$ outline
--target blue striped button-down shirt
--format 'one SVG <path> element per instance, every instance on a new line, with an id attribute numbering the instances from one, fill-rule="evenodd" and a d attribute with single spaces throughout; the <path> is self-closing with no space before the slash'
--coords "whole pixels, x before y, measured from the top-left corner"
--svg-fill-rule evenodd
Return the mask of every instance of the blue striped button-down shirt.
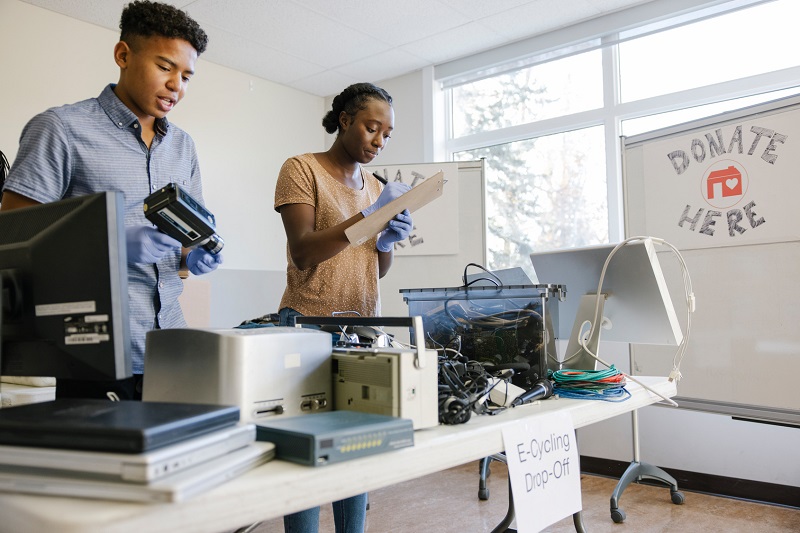
<path id="1" fill-rule="evenodd" d="M 125 195 L 125 227 L 150 224 L 144 216 L 143 199 L 151 193 L 173 181 L 202 203 L 201 177 L 194 142 L 188 134 L 163 119 L 160 123 L 167 132 L 163 135 L 157 134 L 148 150 L 140 135 L 141 126 L 137 118 L 115 95 L 111 84 L 97 97 L 69 105 L 49 109 L 31 119 L 22 132 L 18 153 L 4 188 L 42 203 L 105 191 L 119 191 Z M 143 373 L 144 349 L 146 332 L 155 328 L 185 327 L 185 322 L 177 299 L 182 290 L 182 282 L 178 275 L 181 254 L 177 251 L 154 264 L 128 264 L 129 315 L 131 328 L 133 372 Z"/>

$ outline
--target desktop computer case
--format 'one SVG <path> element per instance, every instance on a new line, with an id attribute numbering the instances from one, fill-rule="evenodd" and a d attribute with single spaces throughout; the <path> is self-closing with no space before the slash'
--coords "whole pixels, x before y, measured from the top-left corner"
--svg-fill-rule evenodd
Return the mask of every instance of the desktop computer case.
<path id="1" fill-rule="evenodd" d="M 318 330 L 283 327 L 267 327 L 248 329 L 173 329 L 148 331 L 146 342 L 143 400 L 231 405 L 239 406 L 242 422 L 259 422 L 271 417 L 296 415 L 330 410 L 332 406 L 331 335 Z"/>
<path id="2" fill-rule="evenodd" d="M 425 350 L 422 366 L 416 350 L 408 348 L 333 348 L 334 405 L 336 410 L 349 410 L 411 419 L 414 430 L 438 425 L 438 389 L 437 356 L 434 350 Z"/>

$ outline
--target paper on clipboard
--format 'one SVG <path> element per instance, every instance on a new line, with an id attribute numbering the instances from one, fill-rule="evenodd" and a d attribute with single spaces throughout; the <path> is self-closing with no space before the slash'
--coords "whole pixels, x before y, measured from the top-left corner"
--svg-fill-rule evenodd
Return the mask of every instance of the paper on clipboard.
<path id="1" fill-rule="evenodd" d="M 345 233 L 351 245 L 357 246 L 376 235 L 387 227 L 389 221 L 405 209 L 412 213 L 442 195 L 444 183 L 444 171 L 439 171 L 401 196 L 395 199 L 346 229 Z"/>

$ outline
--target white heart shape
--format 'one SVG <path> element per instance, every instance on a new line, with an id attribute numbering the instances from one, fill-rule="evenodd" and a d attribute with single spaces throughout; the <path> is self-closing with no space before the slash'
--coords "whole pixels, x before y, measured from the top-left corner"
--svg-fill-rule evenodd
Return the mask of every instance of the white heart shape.
<path id="1" fill-rule="evenodd" d="M 738 183 L 738 178 L 730 178 L 726 180 L 726 187 L 731 190 L 735 188 Z"/>

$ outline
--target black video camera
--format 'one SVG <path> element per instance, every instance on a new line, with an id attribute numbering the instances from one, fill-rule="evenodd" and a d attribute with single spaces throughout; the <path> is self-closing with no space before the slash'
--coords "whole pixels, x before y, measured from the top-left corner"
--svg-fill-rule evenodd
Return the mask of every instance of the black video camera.
<path id="1" fill-rule="evenodd" d="M 144 202 L 144 213 L 147 219 L 154 224 L 159 230 L 181 242 L 184 247 L 189 248 L 200 245 L 213 254 L 218 254 L 224 246 L 224 240 L 216 233 L 214 216 L 190 195 L 173 182 L 148 196 Z"/>

